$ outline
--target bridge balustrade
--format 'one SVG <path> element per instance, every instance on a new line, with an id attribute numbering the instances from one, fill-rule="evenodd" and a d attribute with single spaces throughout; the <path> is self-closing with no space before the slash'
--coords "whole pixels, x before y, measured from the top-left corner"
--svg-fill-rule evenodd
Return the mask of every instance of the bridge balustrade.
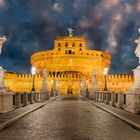
<path id="1" fill-rule="evenodd" d="M 29 92 L 31 93 L 24 92 L 20 93 L 22 92 L 17 92 L 13 94 L 13 104 L 14 108 L 26 106 L 26 105 L 31 104 L 36 102 L 40 102 L 44 100 L 48 99 L 52 97 L 60 95 L 59 90 L 58 91 L 57 89 L 55 94 L 53 93 L 50 97 L 50 93 L 49 91 L 45 92 L 41 91 L 37 92 Z"/>
<path id="2" fill-rule="evenodd" d="M 126 103 L 126 94 L 124 94 L 120 92 L 119 93 L 106 91 L 97 91 L 93 93 L 92 92 L 88 93 L 90 94 L 89 98 L 95 100 L 99 102 L 103 102 L 107 104 L 111 105 L 118 108 L 124 108 Z M 81 91 L 81 95 L 83 96 L 83 94 Z M 89 96 L 84 96 L 87 97 Z"/>

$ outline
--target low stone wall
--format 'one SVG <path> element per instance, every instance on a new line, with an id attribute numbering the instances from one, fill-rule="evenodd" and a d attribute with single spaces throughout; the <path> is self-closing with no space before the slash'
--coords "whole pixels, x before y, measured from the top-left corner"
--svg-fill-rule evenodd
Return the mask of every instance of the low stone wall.
<path id="1" fill-rule="evenodd" d="M 49 92 L 30 92 L 32 93 L 22 92 L 23 93 L 19 92 L 14 93 L 10 92 L 9 94 L 7 93 L 3 94 L 5 93 L 0 94 L 0 113 L 5 113 L 13 110 L 18 107 L 22 107 L 27 105 L 29 104 L 33 104 L 33 103 L 42 101 L 48 99 L 52 97 L 57 96 L 60 94 L 59 91 L 56 90 L 54 94 L 54 90 L 53 93 L 52 93 L 48 91 Z"/>
<path id="2" fill-rule="evenodd" d="M 99 102 L 103 102 L 107 104 L 109 104 L 118 108 L 122 108 L 124 109 L 126 105 L 126 94 L 120 93 L 111 92 L 105 91 L 99 91 L 101 92 L 97 91 L 99 92 L 95 92 L 91 95 L 92 94 L 89 94 L 89 98 L 92 99 L 93 99 Z M 84 97 L 88 97 L 86 96 L 84 96 Z M 83 93 L 82 95 L 83 97 Z"/>

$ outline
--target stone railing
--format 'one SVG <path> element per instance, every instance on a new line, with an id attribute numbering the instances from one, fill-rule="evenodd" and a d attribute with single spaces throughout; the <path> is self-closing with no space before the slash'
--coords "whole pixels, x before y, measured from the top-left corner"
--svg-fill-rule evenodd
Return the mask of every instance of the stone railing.
<path id="1" fill-rule="evenodd" d="M 121 93 L 109 92 L 103 91 L 105 92 L 96 92 L 94 93 L 92 98 L 97 101 L 101 102 L 105 102 L 106 104 L 110 104 L 111 105 L 119 108 L 123 108 L 125 106 L 126 102 L 126 95 Z"/>
<path id="2" fill-rule="evenodd" d="M 111 92 L 105 91 L 97 91 L 99 92 L 95 92 L 91 95 L 90 93 L 88 97 L 90 99 L 91 99 L 95 100 L 99 102 L 103 102 L 107 104 L 109 104 L 116 107 L 121 108 L 125 108 L 126 104 L 126 94 L 120 93 Z M 83 96 L 86 97 L 88 96 Z"/>
<path id="3" fill-rule="evenodd" d="M 18 107 L 27 106 L 25 105 L 36 103 L 34 102 L 39 102 L 50 98 L 56 96 L 60 95 L 59 94 L 57 90 L 55 93 L 47 92 L 33 92 L 29 93 L 25 92 L 21 93 L 17 93 L 13 94 L 13 105 L 15 108 Z"/>
<path id="4" fill-rule="evenodd" d="M 0 91 L 4 90 L 4 92 L 2 93 L 0 93 L 0 113 L 4 113 L 14 110 L 15 108 L 25 106 L 29 104 L 33 104 L 33 103 L 42 101 L 50 98 L 56 96 L 60 95 L 60 92 L 57 90 L 51 92 L 47 91 L 49 92 L 41 92 L 43 91 L 37 92 L 33 92 L 29 93 L 25 92 L 22 93 L 18 92 L 14 93 L 10 90 L 8 89 L 10 88 L 1 88 Z"/>

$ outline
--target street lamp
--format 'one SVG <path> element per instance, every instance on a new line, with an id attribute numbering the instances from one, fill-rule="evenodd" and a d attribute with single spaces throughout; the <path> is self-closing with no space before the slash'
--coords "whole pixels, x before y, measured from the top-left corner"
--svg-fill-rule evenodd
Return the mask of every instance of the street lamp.
<path id="1" fill-rule="evenodd" d="M 33 75 L 33 79 L 32 90 L 30 91 L 35 92 L 34 81 L 35 76 L 36 72 L 36 68 L 34 67 L 32 67 L 31 70 L 31 74 Z"/>
<path id="2" fill-rule="evenodd" d="M 86 83 L 86 96 L 88 99 L 89 95 L 88 86 L 88 82 L 89 82 L 87 78 Z"/>
<path id="3" fill-rule="evenodd" d="M 80 90 L 79 94 L 82 95 L 83 89 L 83 85 L 81 81 L 80 86 Z"/>
<path id="4" fill-rule="evenodd" d="M 106 67 L 105 66 L 104 71 L 105 83 L 104 91 L 108 91 L 107 87 L 106 76 L 108 73 L 108 68 Z"/>
<path id="5" fill-rule="evenodd" d="M 51 80 L 51 97 L 54 96 L 54 80 Z"/>
<path id="6" fill-rule="evenodd" d="M 60 82 L 58 80 L 58 95 L 60 95 Z"/>

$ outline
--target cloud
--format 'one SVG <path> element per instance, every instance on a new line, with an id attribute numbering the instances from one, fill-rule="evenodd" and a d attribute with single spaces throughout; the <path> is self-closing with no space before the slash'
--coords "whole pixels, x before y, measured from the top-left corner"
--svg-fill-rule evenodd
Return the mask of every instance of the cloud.
<path id="1" fill-rule="evenodd" d="M 116 13 L 113 13 L 110 19 L 110 23 L 109 23 L 110 25 L 107 33 L 108 37 L 107 42 L 108 42 L 108 46 L 106 50 L 106 52 L 111 53 L 113 55 L 117 53 L 119 46 L 118 47 L 119 38 L 121 35 L 120 36 L 121 32 L 121 31 L 129 17 L 129 13 L 130 15 L 133 9 L 132 6 L 126 3 L 124 5 L 120 4 L 119 6 L 118 4 L 117 11 L 114 12 Z"/>
<path id="2" fill-rule="evenodd" d="M 5 5 L 5 0 L 0 0 L 0 8 L 4 7 Z"/>
<path id="3" fill-rule="evenodd" d="M 135 8 L 137 12 L 140 12 L 140 0 L 136 0 L 135 4 Z"/>
<path id="4" fill-rule="evenodd" d="M 63 10 L 62 4 L 61 6 L 60 3 L 54 3 L 52 9 L 57 12 L 62 12 Z"/>
<path id="5" fill-rule="evenodd" d="M 78 36 L 84 36 L 86 39 L 88 48 L 91 49 L 99 50 L 108 52 L 112 54 L 112 60 L 111 71 L 116 72 L 130 72 L 132 68 L 138 61 L 134 54 L 134 47 L 133 48 L 132 53 L 128 53 L 127 49 L 135 45 L 132 42 L 138 37 L 137 28 L 140 27 L 140 18 L 139 14 L 140 10 L 139 6 L 140 2 L 139 0 L 133 2 L 130 0 L 92 0 L 54 0 L 27 0 L 23 1 L 15 0 L 14 1 L 8 0 L 0 0 L 0 6 L 6 6 L 6 8 L 0 8 L 0 19 L 2 19 L 0 22 L 0 29 L 1 35 L 6 35 L 8 40 L 4 45 L 4 51 L 0 57 L 0 61 L 9 71 L 24 72 L 30 71 L 30 57 L 33 53 L 53 48 L 53 44 L 54 40 L 57 35 L 64 35 L 64 36 L 68 34 L 66 28 L 69 27 L 73 27 L 75 31 L 74 34 Z M 130 63 L 125 61 L 134 62 L 130 67 Z M 126 49 L 121 49 L 124 47 Z M 126 71 L 124 70 L 126 67 Z"/>
<path id="6" fill-rule="evenodd" d="M 119 5 L 120 4 L 120 0 L 102 0 L 100 4 L 98 5 L 104 10 L 109 10 L 114 7 Z"/>
<path id="7" fill-rule="evenodd" d="M 92 9 L 91 10 L 92 13 L 96 13 L 94 15 L 95 20 L 99 20 L 104 17 L 105 13 L 111 10 L 116 8 L 116 6 L 117 8 L 119 4 L 120 6 L 120 0 L 101 0 L 100 3 L 99 3 Z"/>
<path id="8" fill-rule="evenodd" d="M 78 21 L 78 26 L 83 29 L 86 29 L 92 27 L 94 25 L 93 20 L 92 20 L 88 18 L 84 17 L 84 18 Z"/>

